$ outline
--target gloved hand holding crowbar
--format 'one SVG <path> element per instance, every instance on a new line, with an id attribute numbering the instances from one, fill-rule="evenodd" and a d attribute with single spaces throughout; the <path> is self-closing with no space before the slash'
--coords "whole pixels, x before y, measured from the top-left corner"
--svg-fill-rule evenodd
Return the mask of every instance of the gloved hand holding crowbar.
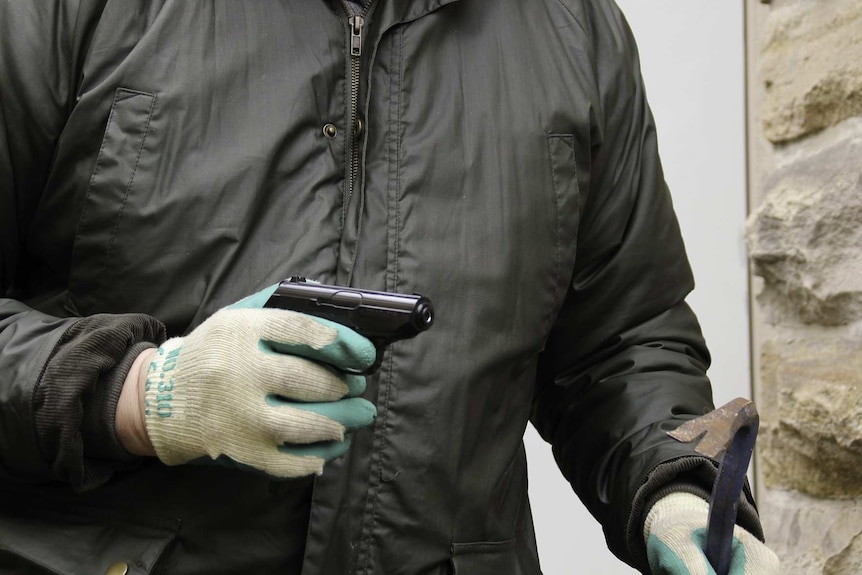
<path id="1" fill-rule="evenodd" d="M 759 417 L 754 403 L 744 398 L 738 398 L 723 406 L 698 418 L 687 422 L 667 434 L 682 442 L 698 442 L 695 451 L 719 462 L 718 472 L 709 501 L 709 511 L 705 554 L 718 575 L 727 575 L 730 567 L 733 533 L 739 501 L 759 427 Z"/>

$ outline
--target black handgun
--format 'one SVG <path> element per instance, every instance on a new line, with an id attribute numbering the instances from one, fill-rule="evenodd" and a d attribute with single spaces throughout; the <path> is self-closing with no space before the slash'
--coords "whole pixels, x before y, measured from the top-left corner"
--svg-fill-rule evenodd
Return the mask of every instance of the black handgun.
<path id="1" fill-rule="evenodd" d="M 373 373 L 380 366 L 385 347 L 395 341 L 412 338 L 431 327 L 434 320 L 433 306 L 428 298 L 417 294 L 410 295 L 387 292 L 372 291 L 324 284 L 308 281 L 303 277 L 293 277 L 281 282 L 264 307 L 285 309 L 320 317 L 346 326 L 366 337 L 375 345 L 377 351 L 375 363 L 363 373 Z"/>

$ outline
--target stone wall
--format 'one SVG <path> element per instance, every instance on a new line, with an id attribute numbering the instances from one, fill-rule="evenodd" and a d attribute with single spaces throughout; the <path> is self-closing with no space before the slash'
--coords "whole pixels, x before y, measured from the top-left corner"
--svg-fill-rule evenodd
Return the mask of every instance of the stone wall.
<path id="1" fill-rule="evenodd" d="M 752 307 L 756 399 L 763 419 L 757 454 L 758 496 L 769 545 L 782 557 L 782 574 L 862 574 L 862 0 L 747 0 L 750 213 L 747 235 L 756 299 Z"/>

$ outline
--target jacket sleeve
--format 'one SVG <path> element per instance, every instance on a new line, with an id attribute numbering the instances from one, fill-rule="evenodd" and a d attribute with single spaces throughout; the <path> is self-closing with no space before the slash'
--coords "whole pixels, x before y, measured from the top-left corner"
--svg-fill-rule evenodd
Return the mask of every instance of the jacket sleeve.
<path id="1" fill-rule="evenodd" d="M 86 489 L 107 480 L 115 466 L 109 460 L 120 454 L 113 430 L 113 416 L 119 389 L 135 353 L 163 337 L 163 326 L 149 316 L 127 316 L 84 318 L 59 318 L 39 312 L 23 301 L 35 302 L 46 294 L 31 293 L 28 271 L 30 260 L 26 247 L 31 223 L 50 171 L 54 148 L 76 99 L 77 84 L 90 30 L 101 12 L 105 0 L 53 0 L 46 2 L 15 0 L 0 3 L 0 203 L 0 478 L 28 482 L 65 481 L 77 489 Z"/>
<path id="2" fill-rule="evenodd" d="M 683 422 L 713 409 L 711 389 L 706 373 L 710 359 L 697 319 L 683 300 L 693 287 L 693 278 L 660 164 L 654 125 L 644 92 L 634 41 L 625 21 L 613 2 L 591 2 L 590 30 L 598 101 L 593 104 L 592 148 L 588 189 L 582 189 L 576 265 L 565 301 L 540 358 L 531 419 L 543 438 L 552 443 L 557 464 L 592 514 L 602 523 L 610 550 L 626 562 L 648 573 L 642 538 L 643 514 L 655 499 L 669 490 L 686 490 L 708 497 L 715 465 L 665 434 Z M 751 531 L 761 533 L 754 509 L 749 504 L 741 514 Z"/>

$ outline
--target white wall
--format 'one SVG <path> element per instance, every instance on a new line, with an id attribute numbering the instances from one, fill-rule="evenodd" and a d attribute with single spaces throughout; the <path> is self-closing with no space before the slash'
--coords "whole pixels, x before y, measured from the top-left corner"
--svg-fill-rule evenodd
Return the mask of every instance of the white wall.
<path id="1" fill-rule="evenodd" d="M 644 78 L 658 128 L 659 144 L 666 176 L 674 201 L 698 286 L 688 300 L 697 313 L 713 356 L 713 365 L 709 372 L 714 387 L 717 406 L 737 396 L 750 397 L 747 273 L 743 236 L 746 203 L 745 168 L 743 2 L 720 2 L 712 0 L 619 0 L 639 43 Z M 599 574 L 618 575 L 636 573 L 607 552 L 599 525 L 586 512 L 556 468 L 549 448 L 530 427 L 526 436 L 530 473 L 531 494 L 541 562 L 545 575 Z"/>

